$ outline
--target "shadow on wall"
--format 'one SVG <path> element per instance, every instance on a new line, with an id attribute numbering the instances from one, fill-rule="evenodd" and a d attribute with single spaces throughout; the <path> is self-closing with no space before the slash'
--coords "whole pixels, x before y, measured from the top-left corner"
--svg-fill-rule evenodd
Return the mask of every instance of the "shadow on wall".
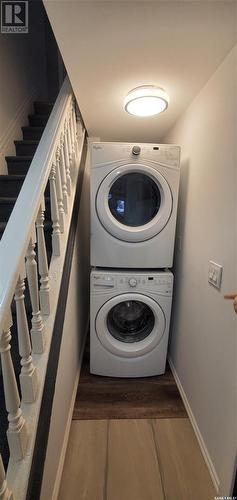
<path id="1" fill-rule="evenodd" d="M 179 288 L 180 281 L 184 278 L 182 270 L 183 256 L 183 244 L 184 234 L 186 222 L 186 212 L 188 191 L 189 177 L 190 167 L 189 162 L 189 158 L 181 159 L 181 165 L 179 193 L 177 216 L 176 235 L 175 239 L 174 258 L 174 263 L 172 271 L 174 274 L 174 280 L 173 303 L 171 318 L 170 328 L 170 332 L 169 347 L 172 340 L 172 336 L 175 335 L 175 323 L 176 313 L 179 309 L 179 303 L 180 299 Z"/>

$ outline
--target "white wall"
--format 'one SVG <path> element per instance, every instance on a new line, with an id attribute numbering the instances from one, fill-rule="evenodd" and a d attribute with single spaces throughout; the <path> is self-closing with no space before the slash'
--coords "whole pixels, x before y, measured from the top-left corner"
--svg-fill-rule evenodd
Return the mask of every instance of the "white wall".
<path id="1" fill-rule="evenodd" d="M 205 444 L 211 461 L 220 484 L 220 492 L 224 495 L 230 494 L 235 458 L 237 438 L 237 387 L 237 319 L 231 304 L 223 299 L 223 293 L 237 291 L 237 248 L 236 244 L 237 222 L 237 182 L 236 127 L 237 105 L 236 79 L 237 45 L 225 59 L 186 111 L 162 142 L 181 144 L 182 150 L 181 182 L 175 265 L 175 288 L 170 355 L 173 364 Z M 223 278 L 221 290 L 217 290 L 207 283 L 208 267 L 208 260 L 213 260 L 223 266 Z"/>
<path id="2" fill-rule="evenodd" d="M 85 169 L 81 202 L 78 221 L 76 237 L 71 270 L 64 324 L 62 342 L 60 352 L 54 399 L 53 404 L 50 428 L 41 494 L 41 500 L 56 498 L 57 492 L 60 482 L 64 456 L 66 449 L 68 435 L 70 428 L 72 412 L 76 393 L 81 362 L 82 351 L 88 326 L 89 314 L 89 272 L 90 266 L 89 233 L 90 229 L 89 210 L 89 155 L 88 153 Z"/>
<path id="3" fill-rule="evenodd" d="M 5 155 L 15 155 L 15 150 L 13 141 L 17 139 L 22 139 L 21 126 L 28 124 L 27 117 L 31 109 L 31 105 L 34 98 L 44 98 L 46 94 L 46 72 L 44 48 L 44 21 L 42 7 L 40 2 L 33 2 L 34 6 L 30 11 L 29 22 L 29 34 L 0 34 L 0 72 L 1 76 L 0 81 L 0 173 L 6 173 Z"/>

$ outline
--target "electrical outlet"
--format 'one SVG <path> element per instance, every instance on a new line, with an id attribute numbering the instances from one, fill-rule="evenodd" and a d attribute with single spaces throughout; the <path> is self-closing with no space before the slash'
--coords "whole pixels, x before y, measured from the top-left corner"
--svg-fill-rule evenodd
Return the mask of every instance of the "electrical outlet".
<path id="1" fill-rule="evenodd" d="M 208 280 L 209 283 L 218 289 L 222 288 L 221 287 L 222 275 L 223 267 L 216 263 L 212 261 L 209 261 Z"/>

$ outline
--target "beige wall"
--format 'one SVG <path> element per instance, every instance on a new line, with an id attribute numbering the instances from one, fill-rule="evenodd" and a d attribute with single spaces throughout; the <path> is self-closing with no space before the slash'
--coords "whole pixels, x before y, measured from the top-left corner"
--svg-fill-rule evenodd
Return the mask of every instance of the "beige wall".
<path id="1" fill-rule="evenodd" d="M 89 155 L 87 155 L 86 169 L 84 176 L 82 196 L 77 229 L 69 286 L 62 341 L 59 360 L 57 378 L 51 418 L 50 431 L 41 492 L 41 500 L 56 498 L 53 494 L 59 486 L 60 476 L 59 472 L 62 465 L 62 458 L 65 451 L 64 447 L 66 435 L 65 434 L 69 429 L 66 424 L 71 423 L 71 416 L 70 411 L 73 407 L 75 393 L 73 393 L 74 389 L 77 384 L 81 360 L 82 351 L 88 326 L 89 314 L 89 265 L 90 260 L 89 241 L 89 230 L 90 226 L 89 215 Z"/>
<path id="2" fill-rule="evenodd" d="M 44 21 L 42 7 L 39 2 L 34 2 L 34 9 L 30 10 L 29 23 L 29 34 L 0 34 L 0 72 L 1 76 L 0 81 L 0 173 L 6 172 L 5 155 L 15 154 L 15 150 L 13 141 L 22 138 L 21 131 L 21 126 L 28 124 L 27 117 L 31 109 L 31 105 L 34 98 L 44 98 L 46 94 L 46 72 L 44 46 Z"/>
<path id="3" fill-rule="evenodd" d="M 237 108 L 236 78 L 237 46 L 226 58 L 168 135 L 164 138 L 164 142 L 181 144 L 182 150 L 181 182 L 176 251 L 175 274 L 175 288 L 170 356 L 192 411 L 210 458 L 220 482 L 220 492 L 225 495 L 230 494 L 236 450 L 237 434 L 237 393 L 236 389 L 237 371 L 237 318 L 233 311 L 232 304 L 223 299 L 223 293 L 237 291 L 237 248 L 236 244 L 237 224 L 237 165 L 236 144 L 237 130 L 236 126 Z M 207 283 L 209 259 L 223 265 L 223 280 L 220 292 Z"/>

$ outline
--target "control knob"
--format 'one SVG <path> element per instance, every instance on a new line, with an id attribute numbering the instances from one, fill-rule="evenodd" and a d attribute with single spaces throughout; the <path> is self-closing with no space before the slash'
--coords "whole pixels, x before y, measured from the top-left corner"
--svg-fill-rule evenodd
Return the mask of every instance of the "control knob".
<path id="1" fill-rule="evenodd" d="M 136 287 L 137 283 L 137 280 L 134 278 L 130 278 L 128 281 L 129 286 L 132 287 Z"/>
<path id="2" fill-rule="evenodd" d="M 133 146 L 132 151 L 133 155 L 139 155 L 141 151 L 141 148 L 138 146 Z"/>

